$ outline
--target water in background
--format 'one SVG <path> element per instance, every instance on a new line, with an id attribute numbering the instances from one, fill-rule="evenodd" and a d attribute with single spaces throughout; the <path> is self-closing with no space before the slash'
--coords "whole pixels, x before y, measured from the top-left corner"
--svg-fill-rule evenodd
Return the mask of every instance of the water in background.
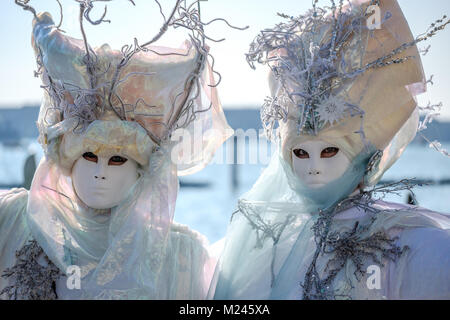
<path id="1" fill-rule="evenodd" d="M 185 181 L 194 182 L 209 181 L 211 186 L 203 189 L 181 188 L 177 202 L 175 218 L 178 222 L 186 224 L 206 235 L 212 243 L 224 236 L 232 213 L 236 208 L 237 200 L 240 196 L 251 188 L 265 166 L 256 164 L 236 165 L 239 184 L 236 190 L 232 188 L 232 165 L 211 164 L 202 171 L 191 176 L 185 177 Z M 450 159 L 424 145 L 414 144 L 408 146 L 401 158 L 385 173 L 383 180 L 399 180 L 405 178 L 413 178 L 438 181 L 446 180 L 450 183 Z M 450 184 L 418 187 L 414 191 L 419 205 L 435 211 L 450 213 Z M 390 195 L 386 197 L 387 201 L 407 203 L 408 194 L 404 192 L 400 196 Z M 450 144 L 443 144 L 443 148 L 450 149 Z"/>
<path id="2" fill-rule="evenodd" d="M 175 221 L 185 224 L 207 236 L 210 242 L 215 242 L 224 236 L 232 213 L 236 209 L 237 199 L 245 192 L 249 190 L 258 177 L 265 166 L 260 164 L 247 164 L 239 165 L 217 164 L 213 163 L 198 173 L 181 179 L 182 185 L 178 196 L 175 215 Z M 384 176 L 383 180 L 398 180 L 404 178 L 414 178 L 438 181 L 446 180 L 450 182 L 450 159 L 425 146 L 417 144 L 411 144 L 406 150 L 402 156 Z M 42 156 L 42 151 L 34 140 L 23 140 L 20 146 L 12 147 L 0 145 L 0 186 L 19 185 L 23 182 L 23 166 L 28 155 L 28 149 L 35 149 L 37 162 Z M 415 192 L 419 205 L 435 211 L 450 213 L 450 183 L 441 185 L 418 187 Z M 389 201 L 406 202 L 407 194 L 403 193 L 399 197 L 391 195 L 386 199 Z M 233 187 L 233 173 L 237 182 L 237 186 Z M 450 143 L 442 146 L 449 151 Z"/>

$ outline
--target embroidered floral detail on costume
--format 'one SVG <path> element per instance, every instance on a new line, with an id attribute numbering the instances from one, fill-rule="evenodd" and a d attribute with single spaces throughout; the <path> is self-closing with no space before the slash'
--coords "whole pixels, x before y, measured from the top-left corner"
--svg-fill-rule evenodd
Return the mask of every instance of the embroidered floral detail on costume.
<path id="1" fill-rule="evenodd" d="M 39 245 L 35 240 L 31 240 L 19 250 L 16 253 L 17 262 L 14 266 L 5 270 L 2 275 L 3 278 L 13 278 L 14 284 L 6 287 L 0 292 L 0 296 L 5 294 L 8 299 L 13 300 L 53 300 L 57 299 L 56 288 L 56 281 L 62 274 L 60 270 L 52 263 Z M 43 258 L 44 264 L 38 261 Z"/>

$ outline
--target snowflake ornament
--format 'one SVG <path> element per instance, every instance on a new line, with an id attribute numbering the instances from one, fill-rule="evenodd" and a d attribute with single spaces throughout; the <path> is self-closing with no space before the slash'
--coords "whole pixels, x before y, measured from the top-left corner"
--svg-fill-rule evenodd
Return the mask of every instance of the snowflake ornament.
<path id="1" fill-rule="evenodd" d="M 329 97 L 322 100 L 318 105 L 316 109 L 319 119 L 319 121 L 323 121 L 325 126 L 328 122 L 331 126 L 335 122 L 337 122 L 344 117 L 347 110 L 347 106 L 345 101 L 335 96 L 330 95 Z"/>

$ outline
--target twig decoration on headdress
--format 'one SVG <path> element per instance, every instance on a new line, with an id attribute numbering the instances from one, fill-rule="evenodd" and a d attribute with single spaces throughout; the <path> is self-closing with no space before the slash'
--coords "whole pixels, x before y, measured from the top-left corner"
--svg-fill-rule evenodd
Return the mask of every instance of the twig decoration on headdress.
<path id="1" fill-rule="evenodd" d="M 316 6 L 318 1 L 314 0 L 312 9 L 305 14 L 295 17 L 279 13 L 278 15 L 287 21 L 261 31 L 251 44 L 246 57 L 251 68 L 255 69 L 255 63 L 269 66 L 280 86 L 276 97 L 267 98 L 261 109 L 261 119 L 269 139 L 277 121 L 287 121 L 288 105 L 290 104 L 296 107 L 298 114 L 298 133 L 315 135 L 327 124 L 331 125 L 343 118 L 359 116 L 361 120 L 361 125 L 358 131 L 364 141 L 363 123 L 365 114 L 363 110 L 358 104 L 335 96 L 335 91 L 348 79 L 355 79 L 371 69 L 403 63 L 411 58 L 410 56 L 396 57 L 396 56 L 419 43 L 432 37 L 447 26 L 450 22 L 446 16 L 434 22 L 427 31 L 412 41 L 403 44 L 382 56 L 359 67 L 353 67 L 343 51 L 352 39 L 367 31 L 370 38 L 374 31 L 369 29 L 365 22 L 368 12 L 354 10 L 352 3 L 348 1 L 351 10 L 343 10 L 343 0 L 336 4 L 335 0 L 330 0 L 330 7 L 321 8 Z M 330 26 L 329 37 L 321 37 L 322 28 Z M 391 18 L 389 11 L 382 19 L 381 24 Z M 378 5 L 379 1 L 372 0 L 369 5 Z"/>
<path id="2" fill-rule="evenodd" d="M 151 123 L 163 126 L 164 130 L 162 135 L 158 136 L 144 127 L 150 137 L 156 144 L 160 145 L 162 141 L 170 138 L 172 132 L 179 128 L 185 128 L 196 119 L 196 115 L 209 109 L 195 110 L 195 100 L 199 97 L 201 85 L 200 78 L 209 57 L 212 59 L 212 73 L 218 75 L 220 83 L 220 75 L 214 68 L 214 61 L 205 42 L 207 40 L 217 42 L 225 39 L 216 40 L 206 35 L 204 31 L 205 26 L 217 21 L 225 22 L 231 28 L 241 30 L 248 28 L 248 26 L 243 28 L 235 27 L 222 18 L 217 18 L 207 22 L 202 22 L 200 14 L 200 2 L 205 0 L 195 0 L 190 3 L 184 0 L 177 0 L 167 17 L 159 1 L 155 1 L 164 20 L 157 34 L 141 45 L 135 37 L 132 45 L 124 45 L 121 50 L 121 57 L 116 65 L 111 63 L 106 67 L 101 67 L 95 52 L 89 45 L 83 22 L 87 21 L 94 26 L 111 21 L 106 19 L 107 11 L 106 5 L 102 15 L 97 19 L 91 18 L 90 14 L 96 2 L 108 2 L 112 0 L 75 0 L 80 6 L 79 23 L 86 53 L 83 60 L 89 79 L 89 89 L 84 89 L 69 83 L 53 81 L 38 57 L 39 74 L 45 73 L 49 84 L 44 88 L 51 98 L 54 111 L 47 122 L 55 123 L 55 114 L 60 114 L 60 120 L 75 116 L 78 120 L 77 130 L 82 131 L 93 121 L 100 118 L 105 111 L 110 110 L 121 120 L 127 120 L 127 113 L 133 113 L 145 117 L 161 117 L 160 113 L 151 112 L 146 115 L 136 110 L 139 105 L 150 109 L 157 107 L 137 96 L 134 104 L 126 104 L 117 90 L 120 85 L 132 76 L 138 75 L 151 77 L 154 73 L 136 73 L 122 74 L 124 68 L 138 52 L 151 52 L 157 55 L 165 56 L 170 55 L 183 55 L 178 52 L 160 53 L 148 47 L 160 39 L 171 28 L 183 28 L 187 30 L 194 49 L 199 53 L 194 68 L 186 78 L 182 91 L 177 94 L 172 106 L 168 122 L 164 123 L 156 120 Z M 28 4 L 29 0 L 16 0 L 17 4 L 36 15 L 35 10 Z M 109 71 L 112 71 L 112 79 L 103 82 L 99 80 Z M 74 97 L 72 102 L 66 100 L 68 92 Z M 63 17 L 61 5 L 61 20 L 57 28 L 61 26 Z M 214 87 L 219 83 L 210 83 L 209 86 Z M 128 0 L 134 5 L 134 1 Z"/>

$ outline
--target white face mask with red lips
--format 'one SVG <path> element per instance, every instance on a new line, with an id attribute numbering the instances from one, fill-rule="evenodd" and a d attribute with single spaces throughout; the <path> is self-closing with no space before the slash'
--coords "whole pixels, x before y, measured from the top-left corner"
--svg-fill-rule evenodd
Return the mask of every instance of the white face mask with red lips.
<path id="1" fill-rule="evenodd" d="M 295 174 L 304 185 L 313 189 L 322 187 L 335 180 L 341 177 L 348 168 L 351 162 L 344 153 L 335 146 L 321 140 L 317 140 L 313 141 L 306 141 L 295 146 L 292 151 L 292 167 Z"/>
<path id="2" fill-rule="evenodd" d="M 127 195 L 139 177 L 137 162 L 132 159 L 128 159 L 121 156 L 115 155 L 108 157 L 100 157 L 91 152 L 85 152 L 75 163 L 72 170 L 72 176 L 73 186 L 79 198 L 89 207 L 96 209 L 109 209 L 119 204 Z"/>

